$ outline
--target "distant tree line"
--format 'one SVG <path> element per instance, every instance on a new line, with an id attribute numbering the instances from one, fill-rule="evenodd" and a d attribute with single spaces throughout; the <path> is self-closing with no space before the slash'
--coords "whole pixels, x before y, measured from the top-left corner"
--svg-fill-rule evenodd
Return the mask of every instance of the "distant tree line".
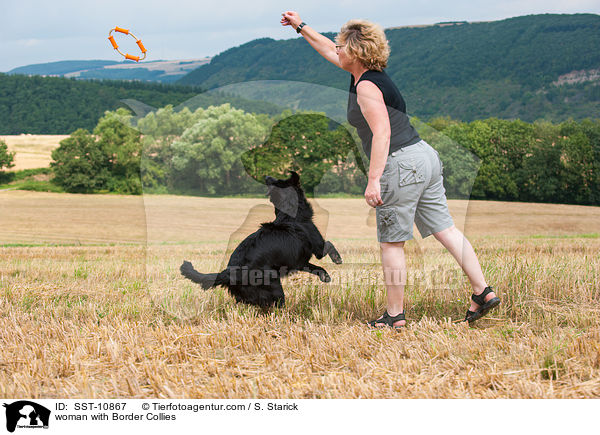
<path id="1" fill-rule="evenodd" d="M 186 107 L 176 112 L 170 104 L 136 121 L 134 129 L 132 115 L 123 108 L 106 112 L 92 132 L 82 129 L 77 130 L 53 151 L 51 167 L 54 175 L 53 182 L 68 192 L 87 193 L 111 192 L 128 194 L 153 193 L 168 193 L 209 196 L 265 194 L 264 176 L 287 177 L 291 170 L 298 171 L 308 195 L 318 193 L 342 193 L 360 195 L 364 189 L 365 171 L 355 138 L 345 127 L 330 120 L 322 114 L 284 112 L 275 117 L 251 113 L 223 104 L 193 111 Z"/>
<path id="2" fill-rule="evenodd" d="M 272 104 L 261 102 L 252 102 L 219 93 L 204 93 L 199 87 L 191 86 L 144 83 L 135 81 L 83 80 L 54 77 L 8 75 L 0 73 L 0 135 L 27 134 L 67 134 L 79 129 L 93 130 L 105 111 L 128 107 L 122 100 L 136 100 L 155 108 L 184 103 L 204 107 L 228 101 L 245 110 L 275 114 L 283 110 Z"/>
<path id="3" fill-rule="evenodd" d="M 169 193 L 209 196 L 264 194 L 264 175 L 285 176 L 291 170 L 298 171 L 308 194 L 362 194 L 366 185 L 365 169 L 368 165 L 352 129 L 331 121 L 322 114 L 285 112 L 275 117 L 250 113 L 225 105 L 176 111 L 170 105 L 149 114 L 134 123 L 131 115 L 124 109 L 106 113 L 91 133 L 85 130 L 77 130 L 52 153 L 54 182 L 68 192 Z M 566 121 L 562 123 L 510 121 L 493 118 L 466 123 L 446 118 L 437 118 L 427 124 L 413 120 L 422 137 L 438 150 L 444 166 L 445 187 L 449 198 L 477 199 L 600 205 L 600 120 Z"/>
<path id="4" fill-rule="evenodd" d="M 470 196 L 475 199 L 600 205 L 600 120 L 585 119 L 579 122 L 571 120 L 556 124 L 545 122 L 528 123 L 518 120 L 511 121 L 492 118 L 465 123 L 442 118 L 430 121 L 429 125 L 434 133 L 424 134 L 432 137 L 432 142 L 441 148 L 446 181 L 450 197 L 458 197 L 466 194 L 465 185 L 461 186 L 461 169 L 465 163 L 464 152 L 458 160 L 450 154 L 443 155 L 444 143 L 450 141 L 463 147 L 479 159 L 479 166 Z M 462 166 L 455 166 L 458 161 Z M 443 140 L 435 140 L 441 136 Z"/>

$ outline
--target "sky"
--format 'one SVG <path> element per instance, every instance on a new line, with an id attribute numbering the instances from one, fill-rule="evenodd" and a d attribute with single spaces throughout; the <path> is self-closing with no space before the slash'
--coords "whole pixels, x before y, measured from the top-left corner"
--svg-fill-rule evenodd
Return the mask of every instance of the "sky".
<path id="1" fill-rule="evenodd" d="M 65 60 L 123 60 L 111 47 L 107 38 L 110 30 L 116 26 L 130 29 L 143 43 L 148 50 L 147 60 L 196 59 L 215 55 L 225 50 L 261 37 L 284 39 L 299 37 L 291 28 L 281 26 L 279 22 L 283 10 L 296 10 L 305 22 L 320 32 L 336 32 L 349 19 L 362 18 L 377 22 L 386 28 L 409 25 L 430 24 L 446 21 L 481 21 L 498 20 L 530 14 L 557 13 L 565 14 L 582 13 L 600 14 L 600 0 L 498 0 L 494 1 L 404 0 L 336 0 L 320 1 L 242 0 L 194 1 L 172 0 L 118 0 L 0 0 L 0 72 L 6 72 L 19 66 Z M 132 39 L 119 34 L 117 39 L 123 50 L 135 55 L 137 47 Z M 292 63 L 294 59 L 281 59 Z"/>

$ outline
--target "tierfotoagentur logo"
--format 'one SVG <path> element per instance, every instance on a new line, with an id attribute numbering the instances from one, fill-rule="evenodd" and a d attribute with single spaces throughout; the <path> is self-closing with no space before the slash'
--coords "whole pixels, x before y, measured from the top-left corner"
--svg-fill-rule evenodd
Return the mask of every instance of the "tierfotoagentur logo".
<path id="1" fill-rule="evenodd" d="M 21 429 L 33 429 L 40 428 L 47 429 L 49 426 L 49 422 L 51 411 L 48 409 L 34 402 L 22 400 L 24 401 L 18 401 L 11 404 L 2 404 L 6 409 L 6 427 L 9 432 L 14 432 L 16 428 Z"/>

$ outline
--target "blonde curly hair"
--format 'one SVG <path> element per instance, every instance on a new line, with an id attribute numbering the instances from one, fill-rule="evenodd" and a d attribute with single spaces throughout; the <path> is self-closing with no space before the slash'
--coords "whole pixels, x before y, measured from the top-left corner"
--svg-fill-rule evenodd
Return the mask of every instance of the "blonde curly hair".
<path id="1" fill-rule="evenodd" d="M 347 22 L 341 29 L 336 38 L 336 44 L 343 46 L 347 54 L 361 62 L 367 68 L 373 70 L 381 71 L 386 67 L 390 52 L 389 44 L 386 38 L 383 28 L 379 25 L 366 20 L 355 19 Z"/>

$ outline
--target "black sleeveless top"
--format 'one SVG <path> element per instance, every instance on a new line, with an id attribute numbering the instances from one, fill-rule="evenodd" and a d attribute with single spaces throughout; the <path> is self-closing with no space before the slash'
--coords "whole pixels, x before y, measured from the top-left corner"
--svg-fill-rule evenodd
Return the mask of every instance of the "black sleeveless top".
<path id="1" fill-rule="evenodd" d="M 421 140 L 418 133 L 410 123 L 406 111 L 406 104 L 401 94 L 389 76 L 383 71 L 369 70 L 363 73 L 355 85 L 354 78 L 351 74 L 347 113 L 347 118 L 350 124 L 356 128 L 366 154 L 370 160 L 371 145 L 373 136 L 369 126 L 361 111 L 360 107 L 357 102 L 357 97 L 356 88 L 357 84 L 364 80 L 372 81 L 381 91 L 389 114 L 391 131 L 389 153 L 396 151 L 403 147 L 417 143 Z"/>

